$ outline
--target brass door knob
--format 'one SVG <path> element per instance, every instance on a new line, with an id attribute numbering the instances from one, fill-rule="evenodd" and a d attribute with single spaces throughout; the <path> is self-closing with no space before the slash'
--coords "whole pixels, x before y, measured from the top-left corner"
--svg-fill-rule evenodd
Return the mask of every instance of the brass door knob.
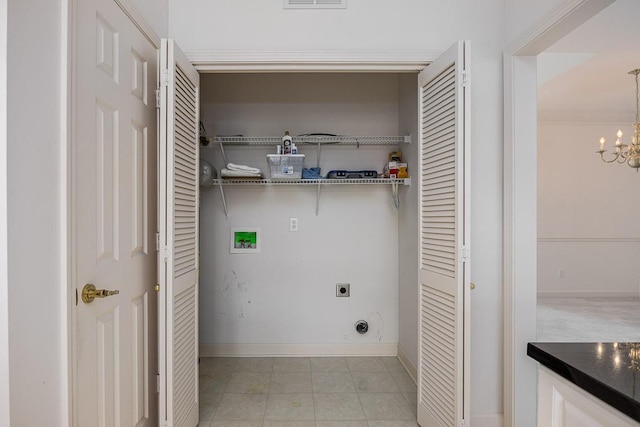
<path id="1" fill-rule="evenodd" d="M 93 302 L 97 298 L 105 298 L 110 296 L 119 294 L 119 290 L 110 290 L 98 289 L 92 284 L 86 284 L 82 290 L 82 301 L 87 304 Z"/>
<path id="2" fill-rule="evenodd" d="M 471 282 L 470 285 L 470 289 L 473 290 L 477 287 L 476 286 L 475 283 Z"/>

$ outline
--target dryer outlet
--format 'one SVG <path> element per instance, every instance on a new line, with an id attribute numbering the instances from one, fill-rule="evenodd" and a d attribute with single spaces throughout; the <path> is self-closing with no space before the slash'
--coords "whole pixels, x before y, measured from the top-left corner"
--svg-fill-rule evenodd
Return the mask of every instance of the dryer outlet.
<path id="1" fill-rule="evenodd" d="M 350 295 L 350 284 L 348 283 L 338 283 L 336 286 L 336 297 L 349 297 Z"/>

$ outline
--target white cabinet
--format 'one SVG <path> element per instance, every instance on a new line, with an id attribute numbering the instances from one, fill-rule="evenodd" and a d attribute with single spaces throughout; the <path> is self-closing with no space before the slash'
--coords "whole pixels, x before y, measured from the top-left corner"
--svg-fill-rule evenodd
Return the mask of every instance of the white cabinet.
<path id="1" fill-rule="evenodd" d="M 538 427 L 636 427 L 640 424 L 558 375 L 546 368 L 541 366 L 539 370 L 538 385 Z"/>

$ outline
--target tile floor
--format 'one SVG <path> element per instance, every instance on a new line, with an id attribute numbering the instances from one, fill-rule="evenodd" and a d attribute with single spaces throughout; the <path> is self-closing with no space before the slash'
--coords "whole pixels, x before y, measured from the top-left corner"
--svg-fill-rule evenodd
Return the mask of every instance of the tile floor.
<path id="1" fill-rule="evenodd" d="M 538 298 L 537 313 L 537 340 L 543 342 L 640 342 L 640 298 Z"/>
<path id="2" fill-rule="evenodd" d="M 201 358 L 200 369 L 200 427 L 416 427 L 416 386 L 396 357 L 381 357 L 253 358 Z"/>

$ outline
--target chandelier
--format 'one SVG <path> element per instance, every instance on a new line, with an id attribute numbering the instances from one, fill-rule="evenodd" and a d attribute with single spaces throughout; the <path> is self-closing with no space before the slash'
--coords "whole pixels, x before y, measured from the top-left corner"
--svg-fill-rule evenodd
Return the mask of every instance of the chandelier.
<path id="1" fill-rule="evenodd" d="M 635 122 L 633 126 L 634 130 L 633 136 L 630 144 L 623 144 L 621 140 L 623 135 L 622 131 L 618 130 L 616 135 L 617 137 L 615 144 L 615 152 L 609 160 L 605 159 L 604 154 L 607 151 L 604 149 L 605 141 L 604 137 L 600 138 L 600 149 L 596 152 L 600 154 L 601 158 L 604 162 L 609 163 L 617 162 L 621 164 L 627 162 L 629 166 L 636 169 L 637 172 L 640 167 L 640 130 L 639 107 L 639 99 L 638 76 L 640 73 L 640 69 L 636 69 L 627 73 L 635 76 L 636 95 L 635 116 Z"/>

